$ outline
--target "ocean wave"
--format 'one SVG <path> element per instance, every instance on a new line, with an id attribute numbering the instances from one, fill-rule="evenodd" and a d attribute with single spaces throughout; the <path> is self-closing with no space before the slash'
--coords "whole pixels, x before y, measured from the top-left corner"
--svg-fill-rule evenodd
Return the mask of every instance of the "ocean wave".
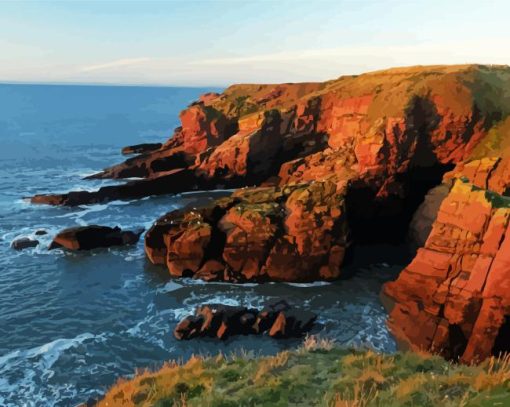
<path id="1" fill-rule="evenodd" d="M 72 391 L 68 383 L 52 387 L 51 392 L 47 383 L 56 373 L 52 368 L 57 361 L 69 350 L 77 347 L 89 341 L 105 341 L 105 335 L 95 335 L 91 333 L 83 333 L 73 338 L 60 338 L 36 347 L 24 350 L 16 350 L 0 357 L 0 406 L 32 406 L 53 405 L 61 399 L 62 393 Z"/>

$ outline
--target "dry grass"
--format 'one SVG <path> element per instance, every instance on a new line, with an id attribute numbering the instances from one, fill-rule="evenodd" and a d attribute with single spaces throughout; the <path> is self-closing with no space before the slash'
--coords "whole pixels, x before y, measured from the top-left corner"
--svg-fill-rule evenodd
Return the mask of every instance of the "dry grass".
<path id="1" fill-rule="evenodd" d="M 260 361 L 258 368 L 254 376 L 254 381 L 258 382 L 268 374 L 274 370 L 284 366 L 288 361 L 289 355 L 289 351 L 285 351 L 279 353 L 272 357 L 265 358 Z"/>
<path id="2" fill-rule="evenodd" d="M 510 405 L 510 355 L 492 358 L 477 366 L 469 366 L 449 363 L 438 357 L 413 353 L 399 353 L 387 355 L 368 350 L 351 350 L 336 348 L 330 340 L 310 336 L 306 338 L 302 346 L 295 351 L 284 351 L 273 356 L 256 357 L 246 352 L 239 352 L 237 356 L 227 357 L 221 354 L 214 357 L 193 357 L 185 363 L 171 362 L 156 372 L 141 371 L 131 380 L 121 380 L 111 388 L 99 406 L 177 406 L 181 407 L 202 406 L 215 407 L 260 406 L 286 406 L 290 405 L 335 407 L 408 406 L 433 407 L 437 406 L 454 407 L 502 406 Z"/>
<path id="3" fill-rule="evenodd" d="M 335 344 L 334 340 L 327 338 L 320 337 L 313 335 L 309 335 L 307 334 L 300 349 L 304 351 L 325 350 L 331 350 Z"/>
<path id="4" fill-rule="evenodd" d="M 478 391 L 489 390 L 502 385 L 506 384 L 510 382 L 510 354 L 505 354 L 498 357 L 492 357 L 485 363 L 486 369 L 482 370 L 474 379 L 473 387 Z"/>
<path id="5" fill-rule="evenodd" d="M 373 386 L 369 387 L 368 389 L 362 386 L 361 387 L 359 383 L 355 383 L 353 389 L 353 393 L 352 397 L 347 394 L 341 395 L 338 393 L 336 393 L 334 398 L 329 405 L 332 407 L 364 407 L 368 406 L 370 402 L 377 398 L 377 389 Z"/>

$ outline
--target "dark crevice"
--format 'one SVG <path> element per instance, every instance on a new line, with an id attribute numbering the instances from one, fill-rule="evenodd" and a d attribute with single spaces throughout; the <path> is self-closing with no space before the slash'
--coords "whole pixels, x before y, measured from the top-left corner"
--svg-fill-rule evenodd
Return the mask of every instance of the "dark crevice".
<path id="1" fill-rule="evenodd" d="M 209 243 L 205 249 L 202 264 L 199 266 L 201 267 L 209 260 L 217 260 L 222 262 L 222 256 L 226 241 L 226 233 L 221 230 L 218 225 L 221 219 L 227 212 L 231 208 L 239 202 L 235 200 L 225 207 L 215 206 L 210 213 L 204 215 L 204 219 L 211 227 L 211 235 Z"/>
<path id="2" fill-rule="evenodd" d="M 468 341 L 462 329 L 458 324 L 453 324 L 448 327 L 449 334 L 448 337 L 448 348 L 444 350 L 444 355 L 447 359 L 452 360 L 459 360 L 463 354 L 467 346 Z"/>
<path id="3" fill-rule="evenodd" d="M 499 356 L 500 354 L 510 352 L 510 316 L 506 315 L 503 323 L 499 329 L 497 337 L 496 337 L 492 351 L 492 355 Z"/>

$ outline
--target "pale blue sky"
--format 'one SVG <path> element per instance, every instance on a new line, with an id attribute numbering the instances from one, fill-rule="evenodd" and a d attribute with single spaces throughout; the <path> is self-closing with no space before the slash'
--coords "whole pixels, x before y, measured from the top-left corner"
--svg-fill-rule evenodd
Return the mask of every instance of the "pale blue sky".
<path id="1" fill-rule="evenodd" d="M 510 63 L 509 29 L 510 1 L 437 0 L 421 1 L 283 1 L 279 0 L 251 1 L 94 1 L 82 2 L 69 0 L 56 2 L 0 1 L 0 81 L 114 83 L 188 85 L 224 85 L 235 82 L 282 82 L 331 79 L 342 75 L 402 65 L 449 63 Z"/>

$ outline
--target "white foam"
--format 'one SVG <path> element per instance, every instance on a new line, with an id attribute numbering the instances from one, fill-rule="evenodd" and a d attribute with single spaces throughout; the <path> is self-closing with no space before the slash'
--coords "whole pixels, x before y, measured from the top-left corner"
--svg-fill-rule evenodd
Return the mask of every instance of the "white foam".
<path id="1" fill-rule="evenodd" d="M 0 357 L 0 369 L 9 362 L 16 359 L 29 359 L 41 356 L 46 365 L 51 367 L 58 358 L 62 352 L 78 345 L 89 339 L 100 338 L 90 333 L 84 333 L 70 339 L 64 338 L 60 338 L 46 344 L 26 350 L 17 350 Z"/>
<path id="2" fill-rule="evenodd" d="M 331 283 L 330 282 L 322 281 L 315 281 L 317 282 L 305 283 L 284 283 L 284 284 L 295 287 L 304 288 L 309 288 L 325 286 L 331 285 Z"/>
<path id="3" fill-rule="evenodd" d="M 76 392 L 69 384 L 63 384 L 51 392 L 53 397 L 49 397 L 47 390 L 39 382 L 46 382 L 56 373 L 51 369 L 55 363 L 67 350 L 74 348 L 87 341 L 96 340 L 105 341 L 105 335 L 95 335 L 91 333 L 83 333 L 73 338 L 60 338 L 36 347 L 24 350 L 16 350 L 0 357 L 0 406 L 17 406 L 21 405 L 30 406 L 53 405 L 60 399 L 63 393 Z M 23 377 L 17 377 L 14 381 L 9 379 L 9 372 L 23 372 Z M 24 399 L 23 404 L 11 400 L 19 400 Z"/>

